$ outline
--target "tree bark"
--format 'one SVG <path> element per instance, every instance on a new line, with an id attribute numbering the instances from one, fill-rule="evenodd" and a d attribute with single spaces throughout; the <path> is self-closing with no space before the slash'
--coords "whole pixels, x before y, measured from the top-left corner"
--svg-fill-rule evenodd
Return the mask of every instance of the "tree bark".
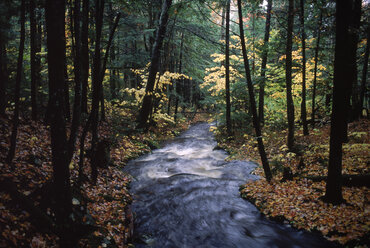
<path id="1" fill-rule="evenodd" d="M 98 142 L 98 134 L 99 108 L 99 104 L 101 97 L 101 89 L 102 91 L 101 78 L 101 40 L 103 21 L 104 4 L 105 0 L 95 0 L 95 22 L 96 28 L 95 47 L 95 51 L 93 60 L 92 83 L 93 97 L 92 95 L 91 124 L 92 138 L 91 145 L 91 149 L 92 153 L 96 152 L 96 146 Z M 91 162 L 92 184 L 95 185 L 98 176 L 97 167 L 93 160 Z"/>
<path id="2" fill-rule="evenodd" d="M 46 0 L 46 11 L 47 45 L 48 50 L 49 90 L 50 106 L 51 110 L 50 117 L 50 125 L 53 172 L 53 182 L 55 186 L 56 202 L 55 210 L 57 226 L 59 230 L 59 243 L 60 247 L 75 247 L 77 241 L 71 238 L 73 234 L 71 230 L 72 221 L 70 218 L 72 211 L 71 195 L 69 166 L 68 161 L 68 149 L 65 118 L 64 119 L 65 77 L 64 70 L 66 61 L 64 60 L 65 56 L 65 0 Z"/>
<path id="3" fill-rule="evenodd" d="M 230 33 L 229 35 L 230 29 L 230 0 L 227 0 L 226 11 L 226 27 L 225 42 L 226 40 L 225 49 L 225 79 L 226 107 L 226 121 L 227 135 L 228 137 L 232 136 L 231 114 L 230 90 L 230 68 L 229 53 Z"/>
<path id="4" fill-rule="evenodd" d="M 89 10 L 89 4 L 90 0 L 83 0 L 82 15 L 81 38 L 81 84 L 82 88 L 81 95 L 81 112 L 83 113 L 88 113 L 87 102 L 88 79 L 89 77 L 89 57 L 88 36 L 88 32 Z"/>
<path id="5" fill-rule="evenodd" d="M 0 117 L 5 117 L 5 112 L 7 104 L 6 90 L 8 82 L 7 60 L 6 49 L 6 42 L 4 38 L 0 36 Z"/>
<path id="6" fill-rule="evenodd" d="M 149 74 L 146 87 L 146 92 L 137 118 L 138 128 L 142 128 L 147 126 L 148 119 L 153 107 L 153 99 L 152 95 L 157 72 L 158 72 L 159 66 L 160 55 L 160 51 L 166 31 L 167 24 L 168 18 L 168 11 L 172 3 L 172 0 L 164 0 L 162 5 L 162 9 L 159 23 L 159 27 L 157 31 L 155 41 L 153 46 L 151 62 L 149 70 Z"/>
<path id="7" fill-rule="evenodd" d="M 302 52 L 302 91 L 301 112 L 301 117 L 303 125 L 303 132 L 304 136 L 309 134 L 307 121 L 306 104 L 306 50 L 306 43 L 305 39 L 306 39 L 305 30 L 305 26 L 304 5 L 304 0 L 300 0 L 300 4 L 301 14 L 300 18 L 301 24 L 301 32 Z"/>
<path id="8" fill-rule="evenodd" d="M 254 126 L 258 144 L 258 147 L 263 167 L 267 182 L 271 180 L 272 176 L 269 165 L 262 138 L 261 129 L 257 114 L 256 102 L 254 96 L 254 90 L 252 82 L 250 69 L 244 37 L 243 20 L 241 4 L 241 0 L 237 0 L 238 7 L 239 23 L 240 35 L 244 64 L 246 76 L 247 85 L 248 85 L 249 98 L 251 106 L 253 121 Z"/>
<path id="9" fill-rule="evenodd" d="M 323 11 L 321 7 L 320 9 L 320 15 L 317 30 L 317 34 L 315 51 L 314 66 L 314 77 L 313 82 L 312 99 L 311 116 L 311 120 L 312 128 L 315 128 L 315 113 L 316 105 L 315 107 L 316 96 L 317 76 L 318 59 L 319 55 L 320 44 L 321 32 Z"/>
<path id="10" fill-rule="evenodd" d="M 352 54 L 351 58 L 352 60 L 353 74 L 351 94 L 352 104 L 352 111 L 350 111 L 349 121 L 359 120 L 361 114 L 360 99 L 360 86 L 358 83 L 357 59 L 357 49 L 358 45 L 360 28 L 361 12 L 361 8 L 362 0 L 354 0 L 352 6 L 353 10 L 353 14 L 352 16 L 350 32 L 351 36 L 351 44 Z"/>
<path id="11" fill-rule="evenodd" d="M 38 116 L 37 103 L 37 96 L 40 74 L 40 67 L 37 65 L 40 63 L 38 58 L 36 54 L 38 50 L 37 27 L 35 13 L 36 8 L 35 4 L 35 0 L 30 0 L 29 4 L 30 20 L 30 45 L 31 49 L 30 53 L 31 75 L 31 98 L 32 118 L 33 120 L 37 120 Z"/>
<path id="12" fill-rule="evenodd" d="M 21 0 L 21 5 L 20 26 L 21 24 L 20 39 L 19 50 L 17 62 L 17 69 L 15 86 L 14 99 L 15 107 L 13 116 L 12 121 L 12 132 L 10 140 L 10 147 L 6 159 L 7 163 L 11 164 L 15 154 L 16 147 L 16 143 L 19 121 L 20 98 L 21 83 L 23 70 L 23 58 L 25 38 L 25 0 Z"/>
<path id="13" fill-rule="evenodd" d="M 347 127 L 348 110 L 349 102 L 349 98 L 346 91 L 352 86 L 352 73 L 351 58 L 353 50 L 348 49 L 351 45 L 351 39 L 349 31 L 351 17 L 353 13 L 351 8 L 352 0 L 341 1 L 339 0 L 336 3 L 336 38 L 335 49 L 334 72 L 333 102 L 331 120 L 330 143 L 328 174 L 324 199 L 324 201 L 334 204 L 339 204 L 343 202 L 342 191 L 342 150 L 343 136 Z"/>
<path id="14" fill-rule="evenodd" d="M 267 7 L 266 18 L 265 29 L 264 42 L 262 58 L 261 71 L 261 81 L 259 89 L 259 98 L 258 113 L 260 125 L 264 122 L 264 98 L 265 92 L 264 87 L 265 89 L 266 73 L 266 69 L 268 54 L 268 45 L 270 33 L 271 14 L 272 6 L 272 0 L 268 0 Z"/>
<path id="15" fill-rule="evenodd" d="M 105 75 L 107 63 L 110 53 L 111 55 L 110 51 L 112 44 L 114 36 L 115 31 L 117 28 L 121 15 L 119 12 L 116 17 L 110 33 L 107 45 L 105 54 L 103 60 L 102 69 L 100 75 L 100 80 L 99 84 L 100 84 L 102 88 L 102 85 Z M 101 120 L 105 120 L 105 115 L 104 98 L 103 87 L 100 92 L 101 96 L 100 101 L 101 99 Z"/>
<path id="16" fill-rule="evenodd" d="M 178 107 L 179 103 L 179 97 L 180 89 L 179 84 L 184 80 L 182 79 L 178 79 L 176 80 L 175 91 L 175 95 L 176 93 L 175 100 L 175 108 L 174 117 L 174 121 L 177 122 Z M 182 72 L 182 62 L 183 50 L 184 38 L 184 34 L 182 31 L 181 38 L 180 47 L 179 64 L 178 73 L 181 74 Z"/>
<path id="17" fill-rule="evenodd" d="M 370 27 L 368 27 L 367 30 L 367 41 L 366 48 L 363 65 L 362 76 L 361 83 L 360 98 L 361 114 L 362 116 L 362 110 L 365 108 L 367 108 L 367 106 L 365 106 L 364 99 L 365 97 L 367 79 L 368 65 L 369 53 L 370 47 L 369 43 L 370 35 Z"/>
<path id="18" fill-rule="evenodd" d="M 294 144 L 294 106 L 292 94 L 292 35 L 293 31 L 294 13 L 294 0 L 289 0 L 288 11 L 288 27 L 287 32 L 286 55 L 286 86 L 287 108 L 288 130 L 287 144 L 288 148 L 292 151 Z"/>
<path id="19" fill-rule="evenodd" d="M 74 3 L 73 20 L 74 18 L 73 25 L 73 30 L 75 38 L 75 42 L 73 51 L 74 51 L 73 57 L 74 59 L 74 69 L 75 85 L 74 89 L 75 93 L 73 110 L 73 116 L 71 128 L 70 135 L 68 142 L 68 146 L 69 162 L 72 158 L 75 147 L 75 143 L 79 126 L 80 126 L 81 110 L 81 59 L 80 61 L 81 53 L 81 43 L 80 20 L 80 15 L 81 17 L 80 8 L 81 4 L 80 0 L 75 0 Z"/>

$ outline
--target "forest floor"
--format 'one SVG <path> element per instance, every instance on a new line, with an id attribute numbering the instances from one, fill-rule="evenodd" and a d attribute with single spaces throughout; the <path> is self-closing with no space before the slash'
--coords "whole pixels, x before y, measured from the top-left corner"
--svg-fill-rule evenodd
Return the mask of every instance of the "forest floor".
<path id="1" fill-rule="evenodd" d="M 165 121 L 159 121 L 156 127 L 149 130 L 149 132 L 132 131 L 124 121 L 110 118 L 108 114 L 106 122 L 102 123 L 99 134 L 101 138 L 111 140 L 110 166 L 100 169 L 96 187 L 87 182 L 80 187 L 72 186 L 72 203 L 74 208 L 85 210 L 83 216 L 78 216 L 78 210 L 75 214 L 83 224 L 94 226 L 94 231 L 80 240 L 81 247 L 126 247 L 131 235 L 132 217 L 130 210 L 131 197 L 128 191 L 128 185 L 130 181 L 130 176 L 123 173 L 121 169 L 129 160 L 133 159 L 158 147 L 162 141 L 173 137 L 187 128 L 189 123 L 183 119 L 175 125 Z M 0 171 L 1 179 L 7 179 L 13 182 L 18 192 L 26 199 L 31 201 L 35 208 L 41 210 L 53 220 L 51 203 L 54 197 L 49 189 L 52 176 L 50 137 L 48 129 L 43 123 L 21 118 L 17 139 L 16 153 L 12 167 L 4 163 L 9 146 L 9 140 L 11 132 L 10 119 L 2 119 L 0 123 Z M 1 189 L 0 196 L 0 247 L 55 247 L 58 239 L 56 235 L 48 231 L 42 232 L 38 225 L 38 221 L 24 209 L 18 200 L 12 199 L 11 195 Z M 73 158 L 70 164 L 71 178 L 71 184 L 76 186 L 78 179 L 78 152 Z M 89 158 L 85 158 L 84 175 L 90 175 L 90 167 Z M 126 121 L 134 117 L 126 114 Z M 85 144 L 89 144 L 90 136 L 88 136 Z M 192 121 L 196 121 L 200 118 L 196 116 Z M 77 152 L 80 146 L 77 142 Z"/>
<path id="2" fill-rule="evenodd" d="M 227 140 L 220 133 L 216 134 L 220 146 L 229 152 L 228 160 L 251 160 L 260 164 L 253 173 L 262 177 L 256 181 L 249 181 L 241 187 L 240 193 L 242 197 L 254 203 L 261 212 L 268 217 L 282 222 L 289 223 L 296 228 L 310 231 L 319 232 L 329 240 L 338 242 L 347 247 L 368 247 L 369 243 L 370 219 L 370 190 L 366 187 L 343 187 L 343 196 L 346 202 L 338 206 L 324 203 L 320 198 L 325 192 L 325 181 L 315 182 L 306 178 L 312 176 L 322 176 L 327 175 L 327 168 L 329 157 L 329 147 L 330 125 L 324 125 L 310 131 L 310 136 L 303 136 L 302 129 L 296 132 L 296 142 L 299 152 L 295 153 L 289 152 L 286 143 L 286 131 L 269 130 L 266 126 L 263 134 L 263 138 L 274 177 L 270 184 L 265 180 L 256 141 L 253 136 L 240 134 L 232 140 Z M 370 158 L 370 137 L 368 120 L 360 120 L 360 121 L 349 124 L 349 142 L 343 145 L 343 174 L 370 174 L 369 162 Z M 284 167 L 290 167 L 294 179 L 282 182 Z"/>

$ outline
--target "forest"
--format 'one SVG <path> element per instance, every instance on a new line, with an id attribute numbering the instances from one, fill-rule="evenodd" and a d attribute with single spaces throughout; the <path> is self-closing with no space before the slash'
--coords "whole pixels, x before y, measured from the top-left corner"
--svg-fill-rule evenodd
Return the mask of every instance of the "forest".
<path id="1" fill-rule="evenodd" d="M 0 247 L 332 247 L 370 247 L 370 197 L 369 70 L 370 2 L 365 0 L 117 0 L 0 0 Z"/>

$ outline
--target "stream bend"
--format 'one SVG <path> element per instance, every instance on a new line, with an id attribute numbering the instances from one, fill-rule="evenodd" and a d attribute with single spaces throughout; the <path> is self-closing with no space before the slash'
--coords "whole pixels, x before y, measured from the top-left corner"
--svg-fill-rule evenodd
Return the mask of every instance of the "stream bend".
<path id="1" fill-rule="evenodd" d="M 278 247 L 333 247 L 332 243 L 317 235 L 294 229 L 292 227 L 271 221 L 262 216 L 254 205 L 239 196 L 239 186 L 249 180 L 254 180 L 258 177 L 249 173 L 257 166 L 251 162 L 239 161 L 225 162 L 226 152 L 222 150 L 213 150 L 217 143 L 209 130 L 210 124 L 200 123 L 191 126 L 188 130 L 178 137 L 164 144 L 163 148 L 155 150 L 151 153 L 129 162 L 124 170 L 135 178 L 131 184 L 131 192 L 134 196 L 132 207 L 135 217 L 135 225 L 136 247 L 251 247 L 255 248 Z"/>

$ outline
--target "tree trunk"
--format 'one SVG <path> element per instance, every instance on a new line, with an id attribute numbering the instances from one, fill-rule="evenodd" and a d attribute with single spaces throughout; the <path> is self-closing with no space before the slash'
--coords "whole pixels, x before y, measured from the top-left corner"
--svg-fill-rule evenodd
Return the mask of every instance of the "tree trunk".
<path id="1" fill-rule="evenodd" d="M 80 61 L 81 53 L 81 44 L 80 21 L 80 0 L 75 0 L 74 3 L 73 20 L 74 18 L 73 25 L 73 30 L 75 38 L 74 52 L 73 56 L 74 60 L 74 67 L 75 87 L 74 89 L 75 93 L 73 111 L 73 116 L 70 134 L 68 147 L 69 161 L 72 159 L 73 153 L 75 149 L 75 143 L 79 126 L 80 126 L 81 108 L 81 59 Z"/>
<path id="2" fill-rule="evenodd" d="M 151 62 L 149 70 L 149 74 L 146 87 L 146 91 L 141 108 L 140 109 L 139 114 L 137 118 L 138 126 L 139 128 L 146 127 L 149 116 L 152 110 L 152 105 L 153 100 L 152 95 L 155 81 L 159 66 L 160 55 L 160 51 L 166 31 L 166 29 L 168 18 L 168 11 L 172 3 L 172 0 L 164 0 L 162 5 L 162 9 L 159 23 L 159 27 L 157 31 L 152 53 Z"/>
<path id="3" fill-rule="evenodd" d="M 70 176 L 68 160 L 68 149 L 66 131 L 66 125 L 64 116 L 65 80 L 64 70 L 66 61 L 64 60 L 65 56 L 65 0 L 46 0 L 46 21 L 47 35 L 49 90 L 50 106 L 51 110 L 50 117 L 50 125 L 53 172 L 53 182 L 55 186 L 56 202 L 55 210 L 57 226 L 59 230 L 59 243 L 60 247 L 75 247 L 77 241 L 71 238 L 73 234 L 71 230 L 71 225 L 72 221 L 70 217 L 72 212 L 70 181 Z"/>
<path id="4" fill-rule="evenodd" d="M 111 98 L 113 99 L 117 98 L 116 89 L 116 82 L 117 78 L 116 75 L 116 69 L 110 69 L 109 72 L 110 77 L 109 79 Z M 108 6 L 109 24 L 110 30 L 112 30 L 114 25 L 114 18 L 115 16 L 113 10 L 112 2 L 110 2 Z M 115 60 L 116 51 L 115 46 L 113 41 L 110 53 L 110 63 L 112 66 Z"/>
<path id="5" fill-rule="evenodd" d="M 300 0 L 301 16 L 300 15 L 301 25 L 301 32 L 302 52 L 302 92 L 301 113 L 301 117 L 303 125 L 303 132 L 304 136 L 309 134 L 307 122 L 306 103 L 306 43 L 305 38 L 306 40 L 305 30 L 304 23 L 305 25 L 304 6 L 304 0 Z"/>
<path id="6" fill-rule="evenodd" d="M 226 42 L 225 47 L 225 77 L 226 105 L 226 121 L 227 135 L 228 137 L 232 136 L 231 113 L 230 91 L 230 72 L 229 51 L 229 44 L 230 34 L 229 36 L 230 28 L 230 0 L 227 0 L 226 11 L 226 31 L 225 38 Z"/>
<path id="7" fill-rule="evenodd" d="M 9 151 L 6 158 L 7 163 L 11 164 L 15 154 L 17 134 L 18 130 L 19 120 L 20 98 L 21 82 L 22 78 L 23 64 L 23 58 L 25 38 L 25 0 L 21 0 L 21 5 L 20 26 L 21 24 L 20 39 L 19 50 L 17 62 L 17 69 L 15 87 L 14 98 L 15 108 L 12 120 L 12 132 L 10 142 L 10 146 Z"/>
<path id="8" fill-rule="evenodd" d="M 359 38 L 360 27 L 361 13 L 361 8 L 362 0 L 354 0 L 352 6 L 354 12 L 352 16 L 350 32 L 351 36 L 351 43 L 352 55 L 351 57 L 352 61 L 353 73 L 352 78 L 353 76 L 352 83 L 352 92 L 351 96 L 352 102 L 352 111 L 350 111 L 350 117 L 349 121 L 359 120 L 361 114 L 360 97 L 360 85 L 358 85 L 358 81 L 357 60 L 357 49 Z"/>
<path id="9" fill-rule="evenodd" d="M 91 118 L 92 134 L 91 149 L 92 153 L 96 152 L 96 146 L 98 142 L 98 138 L 99 104 L 101 97 L 101 92 L 102 88 L 101 83 L 101 71 L 102 73 L 101 66 L 101 40 L 103 21 L 104 4 L 104 0 L 95 0 L 95 20 L 96 30 L 95 47 L 95 51 L 93 60 L 92 83 L 92 88 L 93 92 L 92 101 Z M 91 161 L 92 179 L 92 184 L 95 185 L 98 176 L 97 167 L 93 160 Z"/>
<path id="10" fill-rule="evenodd" d="M 249 97 L 252 112 L 253 122 L 257 139 L 259 152 L 267 181 L 270 181 L 272 177 L 267 157 L 265 151 L 264 144 L 262 138 L 261 129 L 257 114 L 256 102 L 254 96 L 254 90 L 252 82 L 250 69 L 244 37 L 243 20 L 241 4 L 241 0 L 237 0 L 238 6 L 239 26 L 241 42 L 245 71 L 246 75 L 246 79 L 248 87 Z"/>
<path id="11" fill-rule="evenodd" d="M 342 150 L 343 136 L 347 127 L 347 123 L 349 100 L 346 90 L 348 90 L 352 85 L 353 68 L 351 65 L 351 58 L 353 50 L 348 49 L 351 45 L 351 37 L 349 31 L 351 17 L 353 13 L 351 8 L 352 0 L 342 1 L 336 1 L 336 42 L 335 49 L 334 72 L 333 102 L 331 120 L 330 143 L 328 174 L 324 201 L 335 204 L 339 204 L 343 202 L 342 191 Z"/>
<path id="12" fill-rule="evenodd" d="M 179 84 L 184 80 L 182 79 L 177 79 L 176 81 L 175 92 L 176 96 L 175 97 L 175 107 L 174 120 L 176 123 L 177 119 L 178 107 L 179 101 L 179 97 L 180 89 Z M 181 38 L 180 47 L 179 64 L 178 73 L 181 74 L 182 72 L 182 64 L 183 48 L 184 38 L 184 34 L 182 31 Z"/>
<path id="13" fill-rule="evenodd" d="M 88 35 L 88 31 L 89 9 L 89 4 L 90 0 L 83 0 L 82 18 L 81 35 L 81 60 L 81 83 L 82 87 L 81 98 L 81 112 L 83 113 L 88 113 L 87 102 L 88 79 L 89 77 L 89 58 Z"/>
<path id="14" fill-rule="evenodd" d="M 367 108 L 367 106 L 365 106 L 364 99 L 365 97 L 367 79 L 368 65 L 369 53 L 370 47 L 369 43 L 370 35 L 370 27 L 368 27 L 367 30 L 367 41 L 365 54 L 364 58 L 362 74 L 361 85 L 360 98 L 361 114 L 362 116 L 362 110 L 365 108 Z"/>
<path id="15" fill-rule="evenodd" d="M 286 86 L 287 108 L 288 130 L 287 144 L 288 148 L 292 151 L 294 144 L 294 106 L 292 94 L 292 35 L 293 31 L 294 13 L 294 0 L 289 0 L 288 13 L 288 27 L 287 32 L 286 55 Z"/>
<path id="16" fill-rule="evenodd" d="M 37 120 L 38 116 L 37 103 L 37 96 L 40 74 L 40 67 L 37 65 L 41 62 L 37 62 L 38 59 L 36 54 L 38 49 L 37 28 L 35 13 L 35 0 L 30 0 L 29 4 L 30 18 L 30 46 L 31 46 L 30 50 L 31 78 L 31 100 L 32 114 L 32 118 L 33 120 Z"/>
<path id="17" fill-rule="evenodd" d="M 320 10 L 320 15 L 317 30 L 317 35 L 315 51 L 314 66 L 314 75 L 313 84 L 312 97 L 312 101 L 311 120 L 312 128 L 315 128 L 315 111 L 316 105 L 315 107 L 316 95 L 317 77 L 317 73 L 318 61 L 320 44 L 321 32 L 322 21 L 323 11 L 321 7 Z"/>
<path id="18" fill-rule="evenodd" d="M 221 31 L 220 29 L 221 33 L 220 38 L 222 41 L 225 40 L 225 30 L 224 32 L 225 26 L 225 17 L 226 13 L 225 13 L 226 11 L 225 6 L 222 6 L 221 21 Z M 222 45 L 220 46 L 222 52 L 224 50 L 224 46 Z M 221 61 L 221 66 L 224 66 L 224 60 Z"/>
<path id="19" fill-rule="evenodd" d="M 71 118 L 70 104 L 69 87 L 69 81 L 67 67 L 67 63 L 66 63 L 64 69 L 64 109 L 65 107 L 64 114 L 65 112 L 65 117 L 69 122 Z M 66 55 L 65 54 L 63 60 L 65 60 L 66 62 L 67 59 Z"/>
<path id="20" fill-rule="evenodd" d="M 102 66 L 102 70 L 100 74 L 100 82 L 99 82 L 101 89 L 100 93 L 101 109 L 101 120 L 104 121 L 105 119 L 105 111 L 104 98 L 104 94 L 103 90 L 102 85 L 105 75 L 106 71 L 106 67 L 109 55 L 111 54 L 110 52 L 110 48 L 111 48 L 114 36 L 114 34 L 119 22 L 121 14 L 119 12 L 116 17 L 110 33 L 106 50 L 104 57 Z"/>
<path id="21" fill-rule="evenodd" d="M 6 91 L 7 86 L 8 82 L 7 60 L 6 51 L 6 43 L 4 38 L 0 36 L 0 117 L 5 117 L 5 112 L 7 104 Z"/>
<path id="22" fill-rule="evenodd" d="M 262 58 L 261 71 L 261 81 L 259 89 L 259 98 L 258 113 L 260 125 L 264 122 L 264 98 L 265 92 L 264 90 L 266 78 L 266 69 L 268 54 L 268 45 L 270 33 L 271 14 L 272 6 L 272 0 L 268 0 L 266 18 L 265 28 L 264 43 Z"/>

